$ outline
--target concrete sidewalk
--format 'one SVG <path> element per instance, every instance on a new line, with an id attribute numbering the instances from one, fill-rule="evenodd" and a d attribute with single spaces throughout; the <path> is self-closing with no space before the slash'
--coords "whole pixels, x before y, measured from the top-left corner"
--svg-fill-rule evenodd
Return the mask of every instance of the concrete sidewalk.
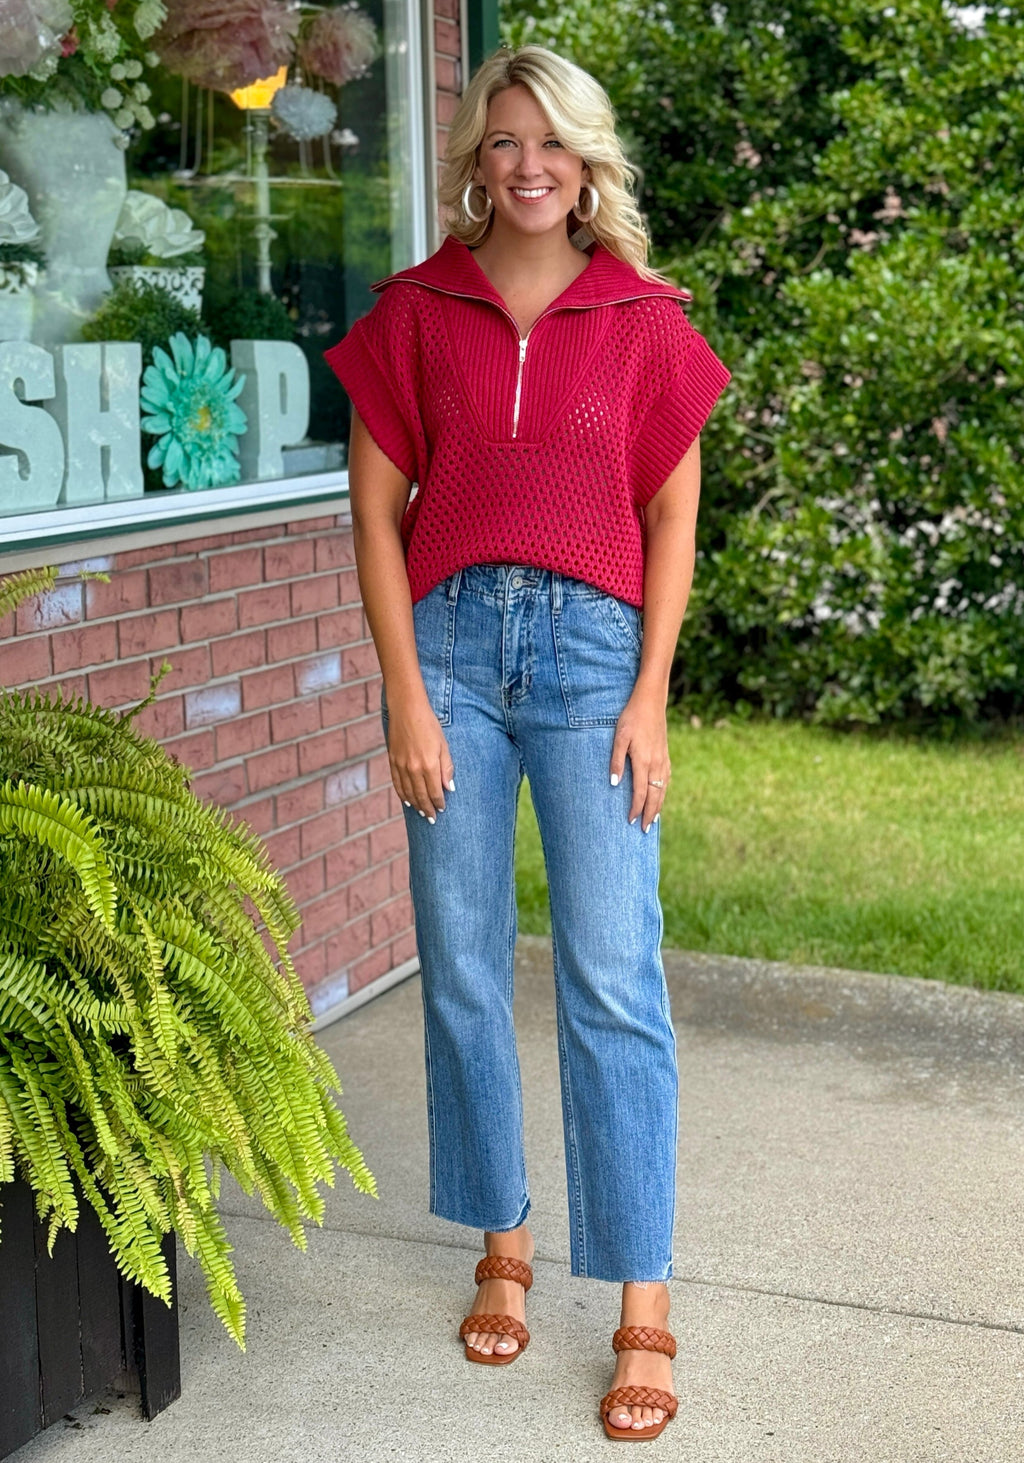
<path id="1" fill-rule="evenodd" d="M 672 1324 L 680 1346 L 674 1372 L 681 1408 L 651 1456 L 705 1463 L 1015 1463 L 1024 1456 L 1024 1112 L 1024 1001 L 927 983 L 666 952 L 682 1075 L 680 1177 Z M 466 1366 L 455 1333 L 472 1296 L 477 1237 L 425 1215 L 426 1149 L 418 982 L 410 980 L 322 1033 L 345 1086 L 344 1109 L 381 1187 L 379 1203 L 360 1197 L 342 1176 L 305 1254 L 235 1186 L 222 1200 L 248 1311 L 248 1352 L 241 1354 L 208 1309 L 198 1269 L 179 1247 L 184 1395 L 150 1424 L 139 1419 L 136 1400 L 107 1395 L 24 1447 L 16 1463 L 185 1463 L 340 1463 L 344 1460 L 497 1460 L 501 1463 L 585 1463 L 610 1456 L 595 1407 L 611 1376 L 617 1287 L 570 1277 L 549 947 L 544 940 L 522 939 L 518 956 L 518 1009 L 537 1258 L 528 1314 L 532 1346 L 509 1370 Z M 642 1186 L 643 1154 L 632 1155 Z"/>

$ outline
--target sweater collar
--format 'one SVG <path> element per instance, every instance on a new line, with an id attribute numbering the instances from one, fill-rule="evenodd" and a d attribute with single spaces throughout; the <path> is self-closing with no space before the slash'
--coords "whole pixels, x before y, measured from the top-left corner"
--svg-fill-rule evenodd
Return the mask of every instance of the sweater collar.
<path id="1" fill-rule="evenodd" d="M 643 280 L 631 265 L 621 260 L 596 241 L 587 251 L 591 262 L 549 307 L 582 309 L 653 296 L 667 296 L 687 302 L 692 300 L 690 293 L 672 285 Z M 372 284 L 370 288 L 377 293 L 397 281 L 405 281 L 444 293 L 490 301 L 507 313 L 507 308 L 501 296 L 484 273 L 466 244 L 448 234 L 438 250 L 422 263 L 395 273 Z"/>

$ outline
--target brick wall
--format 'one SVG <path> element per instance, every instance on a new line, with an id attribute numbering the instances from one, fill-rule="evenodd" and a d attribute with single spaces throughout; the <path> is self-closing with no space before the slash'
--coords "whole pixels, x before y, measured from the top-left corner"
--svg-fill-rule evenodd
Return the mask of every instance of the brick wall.
<path id="1" fill-rule="evenodd" d="M 110 583 L 73 579 L 71 564 L 56 588 L 0 622 L 0 686 L 49 685 L 116 709 L 144 699 L 152 676 L 166 658 L 174 668 L 137 724 L 193 770 L 195 793 L 234 812 L 263 836 L 304 917 L 290 947 L 316 1010 L 324 1009 L 415 955 L 405 835 L 400 802 L 392 788 L 379 715 L 380 674 L 359 597 L 350 529 L 342 518 L 326 517 L 287 525 L 239 531 L 79 562 L 110 574 Z"/>
<path id="2" fill-rule="evenodd" d="M 436 95 L 436 155 L 439 160 L 444 159 L 448 128 L 458 104 L 463 86 L 459 16 L 460 9 L 459 0 L 433 0 Z"/>

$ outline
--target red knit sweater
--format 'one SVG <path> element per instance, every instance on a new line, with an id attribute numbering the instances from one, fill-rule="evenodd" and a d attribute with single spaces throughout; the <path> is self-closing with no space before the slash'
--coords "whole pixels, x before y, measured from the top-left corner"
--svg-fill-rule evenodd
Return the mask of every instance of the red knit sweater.
<path id="1" fill-rule="evenodd" d="M 586 269 L 548 306 L 521 341 L 515 319 L 466 246 L 449 235 L 435 255 L 372 286 L 382 297 L 337 346 L 324 353 L 377 444 L 417 489 L 401 524 L 413 602 L 461 567 L 487 562 L 525 563 L 580 578 L 641 608 L 643 603 L 644 508 L 694 441 L 730 375 L 681 309 L 687 292 L 641 279 L 632 267 L 595 243 Z"/>

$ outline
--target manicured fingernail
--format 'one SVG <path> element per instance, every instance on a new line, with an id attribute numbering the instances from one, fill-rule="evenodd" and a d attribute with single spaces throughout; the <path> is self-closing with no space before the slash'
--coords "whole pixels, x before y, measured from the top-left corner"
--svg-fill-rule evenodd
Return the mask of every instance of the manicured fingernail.
<path id="1" fill-rule="evenodd" d="M 455 790 L 455 783 L 453 778 L 447 784 L 447 790 L 454 792 Z"/>
<path id="2" fill-rule="evenodd" d="M 403 799 L 403 803 L 405 807 L 411 807 L 412 805 L 410 801 L 406 800 Z"/>
<path id="3" fill-rule="evenodd" d="M 421 809 L 416 810 L 418 811 L 420 816 L 426 816 L 423 810 Z"/>
<path id="4" fill-rule="evenodd" d="M 645 834 L 649 833 L 652 824 L 648 823 L 644 828 L 643 826 L 643 831 Z"/>
<path id="5" fill-rule="evenodd" d="M 612 773 L 610 779 L 611 785 L 615 786 L 619 785 L 620 780 L 620 776 L 618 774 Z"/>
<path id="6" fill-rule="evenodd" d="M 656 823 L 660 821 L 660 811 L 659 813 L 655 815 L 655 819 L 652 821 Z"/>
<path id="7" fill-rule="evenodd" d="M 437 822 L 435 817 L 428 817 L 427 820 L 429 825 L 433 825 Z"/>
<path id="8" fill-rule="evenodd" d="M 629 819 L 629 825 L 632 826 L 636 821 L 636 817 L 634 816 L 635 817 Z"/>

